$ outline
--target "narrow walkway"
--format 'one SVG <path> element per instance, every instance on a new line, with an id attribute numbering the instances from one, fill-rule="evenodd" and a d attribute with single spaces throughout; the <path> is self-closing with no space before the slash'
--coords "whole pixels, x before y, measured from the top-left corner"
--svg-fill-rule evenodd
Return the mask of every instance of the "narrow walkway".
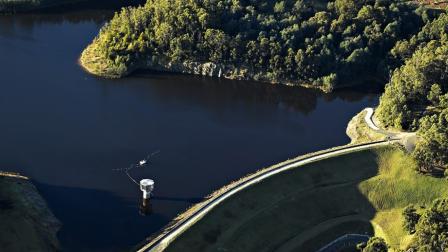
<path id="1" fill-rule="evenodd" d="M 378 133 L 382 134 L 388 137 L 388 139 L 399 139 L 401 144 L 405 147 L 405 149 L 409 152 L 413 151 L 415 147 L 417 139 L 417 136 L 415 132 L 397 132 L 389 131 L 382 129 L 377 126 L 373 120 L 374 110 L 373 108 L 366 108 L 365 111 L 367 112 L 365 116 L 365 121 L 369 127 L 370 128 L 374 131 Z"/>

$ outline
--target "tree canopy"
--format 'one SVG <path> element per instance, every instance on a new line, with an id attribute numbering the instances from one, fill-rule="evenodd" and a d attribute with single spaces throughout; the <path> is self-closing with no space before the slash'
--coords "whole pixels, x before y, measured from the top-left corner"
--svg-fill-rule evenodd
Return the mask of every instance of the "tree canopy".
<path id="1" fill-rule="evenodd" d="M 265 1 L 247 0 L 148 0 L 145 5 L 137 8 L 125 8 L 103 27 L 99 35 L 90 47 L 89 58 L 102 60 L 100 67 L 104 71 L 108 71 L 113 75 L 122 76 L 142 66 L 142 62 L 153 61 L 166 61 L 174 64 L 180 62 L 210 62 L 246 69 L 254 73 L 254 78 L 271 82 L 285 82 L 312 85 L 328 91 L 345 83 L 352 81 L 353 73 L 375 80 L 380 80 L 387 75 L 386 57 L 397 41 L 404 39 L 417 32 L 423 24 L 423 18 L 414 5 L 404 1 L 382 0 L 337 0 L 333 1 L 289 0 L 269 0 Z"/>
<path id="2" fill-rule="evenodd" d="M 411 243 L 410 247 L 415 249 L 413 251 L 421 252 L 440 251 L 445 251 L 448 247 L 448 199 L 439 199 L 434 201 L 430 208 L 426 209 L 420 218 L 417 224 L 413 242 Z"/>
<path id="3" fill-rule="evenodd" d="M 357 247 L 359 248 L 361 252 L 387 252 L 388 250 L 388 246 L 383 238 L 379 237 L 371 237 L 368 241 L 368 242 Z"/>
<path id="4" fill-rule="evenodd" d="M 422 170 L 446 169 L 448 162 L 448 46 L 448 14 L 442 14 L 438 18 L 424 26 L 422 31 L 408 40 L 398 43 L 392 53 L 406 61 L 404 65 L 395 70 L 380 100 L 380 104 L 377 110 L 379 119 L 387 126 L 403 129 L 418 130 L 419 140 L 413 154 L 419 162 Z M 410 54 L 414 47 L 416 52 Z"/>

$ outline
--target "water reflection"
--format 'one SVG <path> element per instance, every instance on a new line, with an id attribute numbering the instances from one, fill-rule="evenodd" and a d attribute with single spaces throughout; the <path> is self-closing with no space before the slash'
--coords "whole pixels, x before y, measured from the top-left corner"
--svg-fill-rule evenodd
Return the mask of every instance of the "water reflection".
<path id="1" fill-rule="evenodd" d="M 315 110 L 320 98 L 328 102 L 336 100 L 340 100 L 348 102 L 357 102 L 367 98 L 374 99 L 378 96 L 376 92 L 368 93 L 364 91 L 348 90 L 343 90 L 328 94 L 324 94 L 317 90 L 298 87 L 291 87 L 279 85 L 274 85 L 248 81 L 239 81 L 189 75 L 173 74 L 169 74 L 159 72 L 145 71 L 139 71 L 126 79 L 130 89 L 133 89 L 141 95 L 148 94 L 148 99 L 160 98 L 161 99 L 187 103 L 194 102 L 206 108 L 224 108 L 229 104 L 242 103 L 251 106 L 256 106 L 259 104 L 268 104 L 275 105 L 277 108 L 293 112 L 299 112 L 306 115 Z M 101 81 L 106 91 L 110 85 L 122 85 L 123 80 L 113 80 Z M 154 92 L 157 92 L 158 96 L 154 96 Z M 152 86 L 147 86 L 150 81 Z"/>
<path id="2" fill-rule="evenodd" d="M 5 37 L 13 37 L 25 40 L 33 40 L 31 35 L 35 27 L 44 24 L 61 24 L 65 22 L 73 24 L 86 23 L 86 22 L 96 24 L 100 28 L 105 22 L 113 17 L 114 12 L 123 7 L 130 6 L 135 6 L 143 4 L 146 0 L 116 0 L 112 1 L 108 0 L 88 0 L 79 3 L 50 8 L 45 10 L 40 10 L 35 13 L 26 13 L 11 15 L 0 15 L 0 36 Z"/>
<path id="3" fill-rule="evenodd" d="M 150 200 L 151 199 L 142 199 L 139 209 L 139 211 L 140 215 L 144 216 L 148 216 L 148 215 L 152 214 L 152 204 Z"/>
<path id="4" fill-rule="evenodd" d="M 90 10 L 88 11 L 78 12 L 58 13 L 36 14 L 22 14 L 19 16 L 4 16 L 0 15 L 0 37 L 20 39 L 27 41 L 34 41 L 33 32 L 36 27 L 48 24 L 61 24 L 65 22 L 74 24 L 83 23 L 91 23 L 96 24 L 99 29 L 104 22 L 110 19 L 113 15 L 113 11 L 95 10 Z"/>

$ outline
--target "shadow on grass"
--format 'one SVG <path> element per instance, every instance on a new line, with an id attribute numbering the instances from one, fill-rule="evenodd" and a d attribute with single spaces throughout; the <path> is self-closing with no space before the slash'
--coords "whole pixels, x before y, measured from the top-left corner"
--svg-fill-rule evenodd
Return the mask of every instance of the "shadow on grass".
<path id="1" fill-rule="evenodd" d="M 358 188 L 359 183 L 378 174 L 377 154 L 375 150 L 367 150 L 337 157 L 302 166 L 272 177 L 237 194 L 224 202 L 198 222 L 169 246 L 167 251 L 315 251 L 337 238 L 348 233 L 354 233 L 372 235 L 373 231 L 370 221 L 375 216 L 375 209 Z"/>

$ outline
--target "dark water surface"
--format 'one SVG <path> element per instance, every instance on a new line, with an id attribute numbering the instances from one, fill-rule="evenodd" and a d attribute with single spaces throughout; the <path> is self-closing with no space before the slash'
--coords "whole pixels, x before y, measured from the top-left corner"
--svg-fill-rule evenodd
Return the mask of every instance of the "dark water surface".
<path id="1" fill-rule="evenodd" d="M 378 96 L 346 91 L 324 96 L 316 91 L 248 82 L 241 82 L 179 75 L 143 73 L 121 80 L 106 80 L 93 77 L 83 72 L 77 64 L 77 59 L 82 49 L 93 39 L 101 25 L 112 13 L 97 10 L 80 13 L 8 16 L 0 16 L 0 170 L 15 171 L 31 177 L 55 214 L 64 223 L 59 236 L 63 249 L 71 251 L 111 251 L 128 249 L 162 227 L 192 203 L 225 184 L 255 170 L 301 154 L 347 143 L 345 128 L 350 118 L 364 107 L 376 103 Z M 111 169 L 125 167 L 156 150 L 161 150 L 148 167 L 132 171 L 136 179 L 153 178 L 157 182 L 153 203 L 153 215 L 140 216 L 138 209 L 141 192 L 124 174 Z"/>

